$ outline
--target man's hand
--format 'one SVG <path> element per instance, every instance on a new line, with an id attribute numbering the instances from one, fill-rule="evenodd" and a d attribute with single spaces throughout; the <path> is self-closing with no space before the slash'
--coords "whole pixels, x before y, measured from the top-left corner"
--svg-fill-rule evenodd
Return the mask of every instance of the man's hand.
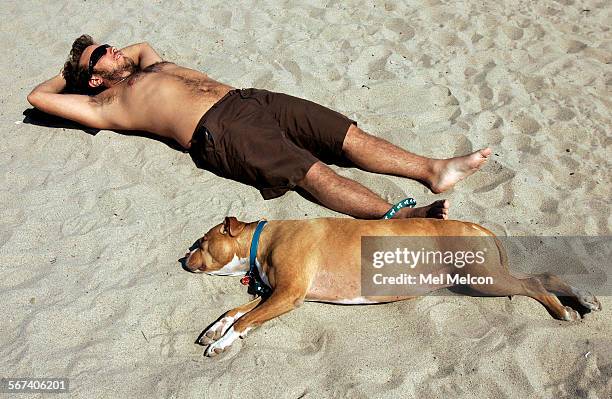
<path id="1" fill-rule="evenodd" d="M 144 42 L 129 46 L 120 50 L 124 55 L 130 58 L 142 69 L 143 69 L 155 63 L 163 61 L 162 59 L 148 43 Z"/>

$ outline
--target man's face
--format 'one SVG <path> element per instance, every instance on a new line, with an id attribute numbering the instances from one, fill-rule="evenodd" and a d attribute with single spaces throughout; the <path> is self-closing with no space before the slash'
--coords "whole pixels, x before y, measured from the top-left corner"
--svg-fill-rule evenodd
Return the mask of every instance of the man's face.
<path id="1" fill-rule="evenodd" d="M 95 64 L 92 75 L 90 78 L 90 86 L 91 84 L 91 78 L 97 76 L 108 82 L 119 79 L 125 76 L 125 72 L 133 73 L 135 69 L 134 61 L 127 57 L 119 50 L 115 46 L 111 46 L 106 48 L 104 53 Z M 94 51 L 101 44 L 94 44 L 87 47 L 83 52 L 80 59 L 79 64 L 87 70 L 89 67 L 89 62 Z"/>

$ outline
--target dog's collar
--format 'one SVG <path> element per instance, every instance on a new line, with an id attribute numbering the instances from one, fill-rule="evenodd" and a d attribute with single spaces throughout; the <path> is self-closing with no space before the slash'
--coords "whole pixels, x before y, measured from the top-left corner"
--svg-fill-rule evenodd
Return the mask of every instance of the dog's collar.
<path id="1" fill-rule="evenodd" d="M 249 270 L 241 279 L 241 283 L 248 286 L 247 292 L 252 295 L 260 296 L 266 298 L 270 296 L 272 292 L 271 288 L 263 282 L 259 273 L 256 263 L 256 257 L 260 235 L 267 222 L 268 221 L 262 220 L 258 222 L 251 242 L 249 257 L 249 261 L 250 265 Z"/>

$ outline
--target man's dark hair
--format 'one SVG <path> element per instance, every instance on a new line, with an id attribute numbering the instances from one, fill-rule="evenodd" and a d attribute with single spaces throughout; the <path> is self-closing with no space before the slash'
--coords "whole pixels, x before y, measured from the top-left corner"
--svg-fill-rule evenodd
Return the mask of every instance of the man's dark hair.
<path id="1" fill-rule="evenodd" d="M 86 67 L 82 67 L 79 63 L 80 58 L 84 50 L 90 45 L 94 44 L 92 37 L 84 34 L 79 37 L 73 42 L 69 57 L 64 66 L 62 73 L 67 83 L 66 88 L 67 92 L 90 94 L 92 91 L 88 85 L 88 83 L 90 76 Z"/>

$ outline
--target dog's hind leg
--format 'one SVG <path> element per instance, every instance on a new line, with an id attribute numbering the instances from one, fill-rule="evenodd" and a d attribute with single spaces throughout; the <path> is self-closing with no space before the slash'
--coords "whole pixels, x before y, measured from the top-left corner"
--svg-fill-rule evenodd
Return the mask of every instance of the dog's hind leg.
<path id="1" fill-rule="evenodd" d="M 580 319 L 580 314 L 570 307 L 563 305 L 554 293 L 558 293 L 563 296 L 573 296 L 584 306 L 590 309 L 596 308 L 601 309 L 599 302 L 595 297 L 589 294 L 583 294 L 563 281 L 555 275 L 548 273 L 536 275 L 521 273 L 516 277 L 510 273 L 508 266 L 508 257 L 506 251 L 499 238 L 493 236 L 500 260 L 487 267 L 479 266 L 463 269 L 459 274 L 471 273 L 478 276 L 491 276 L 494 284 L 472 284 L 467 286 L 472 290 L 480 294 L 491 296 L 506 296 L 519 295 L 528 296 L 542 303 L 553 316 L 559 319 L 571 321 Z M 587 305 L 590 302 L 592 306 Z"/>
<path id="2" fill-rule="evenodd" d="M 580 315 L 575 310 L 568 306 L 564 306 L 555 295 L 547 290 L 545 286 L 539 278 L 532 276 L 520 279 L 510 275 L 493 275 L 493 284 L 471 284 L 467 286 L 478 294 L 486 296 L 498 296 L 521 295 L 530 297 L 538 301 L 547 308 L 548 311 L 555 317 L 562 320 L 573 321 L 580 319 Z"/>
<path id="3" fill-rule="evenodd" d="M 228 311 L 206 329 L 198 338 L 197 342 L 203 345 L 210 345 L 224 335 L 231 326 L 241 317 L 254 309 L 261 302 L 262 298 L 257 296 L 255 299 L 243 305 Z"/>
<path id="4" fill-rule="evenodd" d="M 599 301 L 594 295 L 587 291 L 583 291 L 569 285 L 556 275 L 549 273 L 543 273 L 532 276 L 541 281 L 546 290 L 559 294 L 561 296 L 570 297 L 575 299 L 584 307 L 592 311 L 598 311 L 602 309 L 601 303 Z"/>

